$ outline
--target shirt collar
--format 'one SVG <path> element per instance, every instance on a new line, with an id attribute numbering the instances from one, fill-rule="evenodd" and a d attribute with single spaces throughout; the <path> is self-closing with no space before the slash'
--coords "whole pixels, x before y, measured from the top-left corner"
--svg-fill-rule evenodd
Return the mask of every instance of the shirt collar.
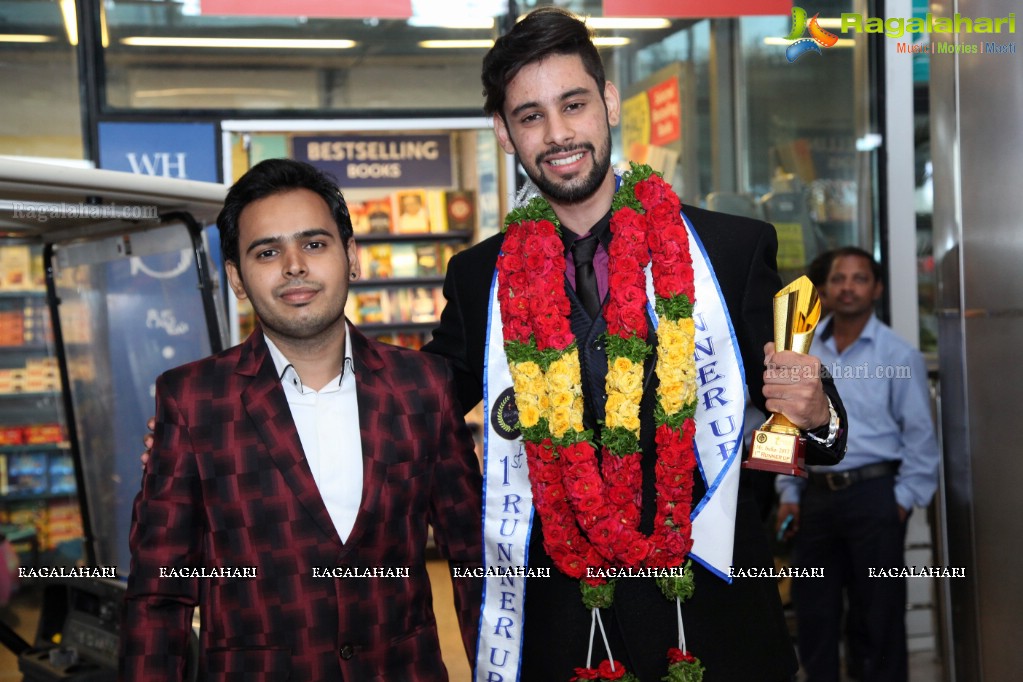
<path id="1" fill-rule="evenodd" d="M 278 378 L 282 382 L 289 382 L 300 393 L 311 392 L 306 389 L 293 365 L 287 359 L 282 352 L 264 332 L 264 338 L 274 364 Z M 345 359 L 342 366 L 342 370 L 338 378 L 338 387 L 344 379 L 347 373 L 351 372 L 354 377 L 354 362 L 352 350 L 350 325 L 346 322 L 345 347 Z"/>
<path id="2" fill-rule="evenodd" d="M 872 313 L 867 323 L 861 332 L 857 340 L 862 339 L 873 339 L 876 335 L 877 330 L 880 322 L 875 313 Z M 821 324 L 821 331 L 818 338 L 823 342 L 831 339 L 833 332 L 833 314 L 829 314 Z"/>
<path id="3" fill-rule="evenodd" d="M 876 335 L 879 327 L 881 323 L 877 317 L 876 314 L 872 313 L 870 318 L 859 336 L 860 339 L 873 339 Z"/>
<path id="4" fill-rule="evenodd" d="M 603 217 L 584 234 L 579 235 L 563 226 L 561 233 L 561 237 L 564 247 L 566 256 L 569 253 L 574 242 L 590 234 L 595 234 L 601 245 L 607 250 L 611 240 L 610 223 L 612 213 L 610 209 Z"/>

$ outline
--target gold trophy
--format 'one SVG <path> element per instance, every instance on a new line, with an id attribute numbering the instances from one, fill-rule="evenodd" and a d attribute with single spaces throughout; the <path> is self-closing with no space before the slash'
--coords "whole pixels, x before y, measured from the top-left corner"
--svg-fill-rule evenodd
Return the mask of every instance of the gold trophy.
<path id="1" fill-rule="evenodd" d="M 776 351 L 787 350 L 805 354 L 809 352 L 820 315 L 820 304 L 816 288 L 806 276 L 802 276 L 779 291 L 774 297 L 774 339 Z M 743 467 L 790 475 L 807 476 L 804 461 L 806 437 L 791 421 L 781 414 L 775 413 L 753 434 L 749 458 L 743 463 Z"/>

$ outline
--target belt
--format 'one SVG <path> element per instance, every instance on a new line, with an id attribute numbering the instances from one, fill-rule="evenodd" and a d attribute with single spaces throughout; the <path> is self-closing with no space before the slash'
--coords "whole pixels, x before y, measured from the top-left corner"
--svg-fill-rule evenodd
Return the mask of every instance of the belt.
<path id="1" fill-rule="evenodd" d="M 896 461 L 871 464 L 851 470 L 823 473 L 809 472 L 809 482 L 836 492 L 857 483 L 898 473 L 901 462 Z"/>

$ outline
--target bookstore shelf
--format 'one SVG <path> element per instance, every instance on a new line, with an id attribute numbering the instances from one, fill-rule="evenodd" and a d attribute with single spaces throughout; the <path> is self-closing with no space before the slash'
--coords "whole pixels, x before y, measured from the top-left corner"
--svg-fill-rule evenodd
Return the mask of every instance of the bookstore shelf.
<path id="1" fill-rule="evenodd" d="M 63 424 L 62 393 L 59 371 L 55 357 L 45 290 L 43 286 L 40 249 L 25 245 L 0 246 L 0 364 L 0 528 L 10 537 L 23 565 L 31 565 L 43 557 L 77 553 L 71 546 L 81 542 L 82 530 L 71 450 Z"/>

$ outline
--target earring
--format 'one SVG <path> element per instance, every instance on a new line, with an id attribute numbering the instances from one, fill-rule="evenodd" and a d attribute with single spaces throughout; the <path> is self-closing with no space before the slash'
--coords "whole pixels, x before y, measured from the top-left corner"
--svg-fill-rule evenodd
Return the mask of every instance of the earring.
<path id="1" fill-rule="evenodd" d="M 350 274 L 350 279 L 355 280 L 356 280 L 358 276 L 357 273 L 353 272 L 351 273 Z"/>

